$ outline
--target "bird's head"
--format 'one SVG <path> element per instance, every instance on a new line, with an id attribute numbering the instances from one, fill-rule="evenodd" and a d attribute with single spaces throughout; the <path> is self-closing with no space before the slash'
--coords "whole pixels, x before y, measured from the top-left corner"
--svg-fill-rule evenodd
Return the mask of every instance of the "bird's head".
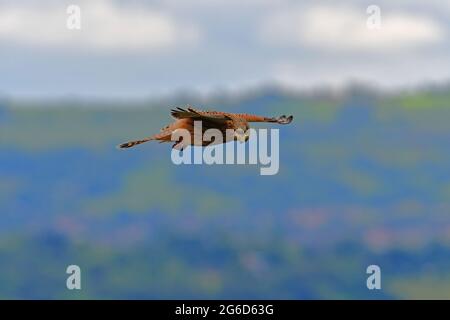
<path id="1" fill-rule="evenodd" d="M 234 139 L 241 142 L 245 142 L 248 141 L 250 136 L 250 132 L 249 127 L 247 122 L 237 123 L 237 127 L 234 132 Z"/>

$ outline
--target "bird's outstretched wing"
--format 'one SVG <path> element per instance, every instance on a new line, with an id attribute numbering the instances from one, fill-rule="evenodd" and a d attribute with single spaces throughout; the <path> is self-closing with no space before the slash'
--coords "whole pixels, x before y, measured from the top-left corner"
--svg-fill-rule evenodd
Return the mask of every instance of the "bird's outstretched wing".
<path id="1" fill-rule="evenodd" d="M 287 124 L 291 123 L 293 119 L 292 115 L 289 116 L 283 115 L 279 117 L 272 117 L 272 118 L 255 115 L 249 114 L 237 114 L 234 116 L 239 117 L 244 119 L 248 122 L 266 122 L 282 124 Z"/>
<path id="2" fill-rule="evenodd" d="M 187 110 L 182 108 L 171 109 L 171 114 L 174 118 L 178 119 L 191 118 L 195 120 L 202 120 L 222 123 L 233 119 L 227 114 L 222 112 L 214 111 L 201 111 L 188 107 Z"/>
<path id="3" fill-rule="evenodd" d="M 248 122 L 266 122 L 282 124 L 287 124 L 291 123 L 293 119 L 292 115 L 289 116 L 283 115 L 279 117 L 267 117 L 249 114 L 240 114 L 228 113 L 216 111 L 202 111 L 194 109 L 195 108 L 188 107 L 187 110 L 180 108 L 172 109 L 171 113 L 173 117 L 178 118 L 176 119 L 191 118 L 201 120 L 208 120 L 212 121 L 221 122 L 231 120 L 238 118 L 242 119 Z"/>

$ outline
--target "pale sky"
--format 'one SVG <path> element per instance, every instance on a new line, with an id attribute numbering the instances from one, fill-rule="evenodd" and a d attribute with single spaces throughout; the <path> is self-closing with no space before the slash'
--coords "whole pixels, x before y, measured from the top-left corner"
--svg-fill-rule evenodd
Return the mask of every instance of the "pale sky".
<path id="1" fill-rule="evenodd" d="M 323 86 L 344 86 L 350 82 L 361 81 L 387 89 L 410 87 L 431 83 L 445 83 L 450 81 L 450 1 L 403 0 L 391 1 L 339 1 L 239 0 L 184 0 L 124 1 L 102 0 L 50 0 L 26 1 L 0 0 L 0 96 L 19 97 L 62 97 L 67 96 L 136 98 L 166 94 L 181 90 L 207 93 L 222 89 L 238 90 L 276 83 L 295 88 L 305 89 Z M 68 16 L 67 7 L 72 4 L 81 7 L 81 30 L 69 30 L 66 25 Z M 381 11 L 381 29 L 370 30 L 366 24 L 369 15 L 366 11 L 369 5 L 377 5 Z"/>

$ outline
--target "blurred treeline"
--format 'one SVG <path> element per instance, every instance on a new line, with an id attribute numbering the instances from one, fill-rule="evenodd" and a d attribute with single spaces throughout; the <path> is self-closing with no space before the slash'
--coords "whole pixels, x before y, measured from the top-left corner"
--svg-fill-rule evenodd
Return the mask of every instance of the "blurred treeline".
<path id="1" fill-rule="evenodd" d="M 0 99 L 0 298 L 359 298 L 450 298 L 450 87 L 430 88 L 390 94 L 355 85 L 344 91 L 295 92 L 276 88 L 267 88 L 237 95 L 218 94 L 207 98 L 190 95 L 181 95 L 163 100 L 109 102 L 68 99 L 53 101 L 30 101 Z M 169 108 L 191 104 L 198 108 L 271 115 L 294 114 L 294 123 L 280 128 L 280 173 L 274 176 L 260 176 L 258 166 L 175 166 L 170 160 L 170 145 L 150 143 L 131 150 L 119 151 L 114 147 L 120 142 L 153 134 L 170 121 Z M 65 269 L 70 263 L 82 267 L 82 292 L 67 291 Z M 367 291 L 365 270 L 372 263 L 382 268 L 382 291 Z"/>

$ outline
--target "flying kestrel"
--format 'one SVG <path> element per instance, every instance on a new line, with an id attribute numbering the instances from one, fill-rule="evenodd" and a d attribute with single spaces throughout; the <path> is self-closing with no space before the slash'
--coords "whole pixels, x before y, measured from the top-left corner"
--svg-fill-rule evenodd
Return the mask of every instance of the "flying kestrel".
<path id="1" fill-rule="evenodd" d="M 247 141 L 250 135 L 249 128 L 249 122 L 265 122 L 283 124 L 288 124 L 293 120 L 293 116 L 288 116 L 283 115 L 277 118 L 271 118 L 248 114 L 239 114 L 214 111 L 200 111 L 189 107 L 186 109 L 179 108 L 171 110 L 171 114 L 176 120 L 165 127 L 161 129 L 160 133 L 138 140 L 126 142 L 117 146 L 120 148 L 129 148 L 150 141 L 155 140 L 161 142 L 171 142 L 172 133 L 180 129 L 188 130 L 191 137 L 190 142 L 191 145 L 197 144 L 194 138 L 194 122 L 201 121 L 202 127 L 202 134 L 207 130 L 213 128 L 220 130 L 223 136 L 223 142 L 235 140 L 243 142 Z M 173 148 L 182 150 L 186 146 L 180 139 L 173 144 Z M 199 145 L 206 146 L 214 142 L 201 140 Z M 234 131 L 232 137 L 226 134 L 230 129 Z"/>

